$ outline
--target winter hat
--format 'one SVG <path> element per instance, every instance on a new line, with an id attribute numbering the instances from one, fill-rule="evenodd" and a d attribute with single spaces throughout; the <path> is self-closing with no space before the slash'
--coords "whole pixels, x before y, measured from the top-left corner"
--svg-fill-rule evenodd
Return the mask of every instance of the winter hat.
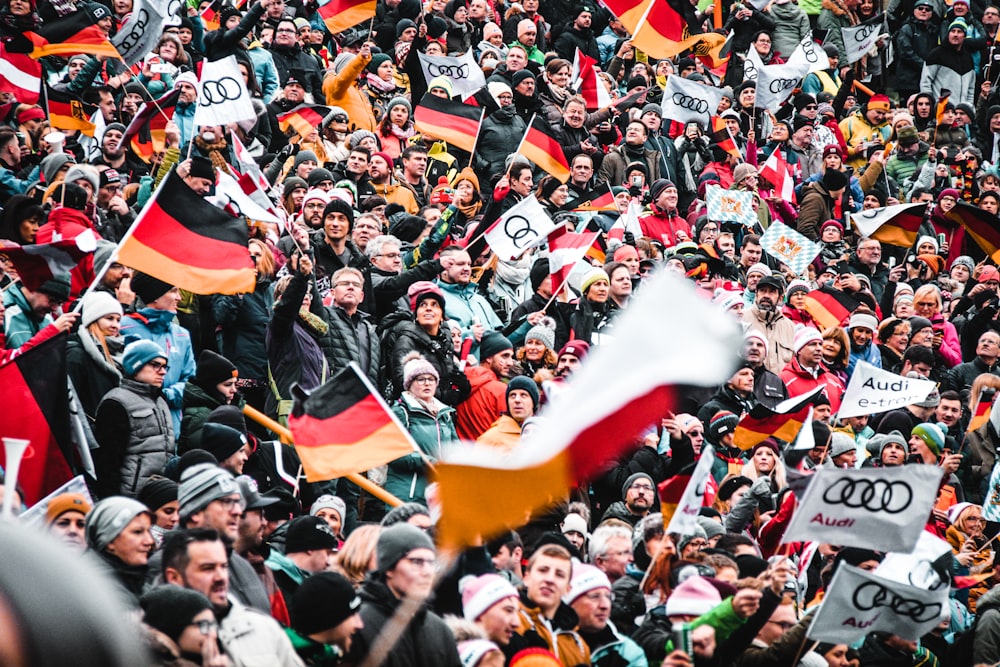
<path id="1" fill-rule="evenodd" d="M 530 79 L 534 80 L 534 76 L 530 70 L 524 69 L 525 70 L 520 70 L 514 73 L 511 79 L 512 81 L 512 85 L 515 89 L 520 83 Z"/>
<path id="2" fill-rule="evenodd" d="M 652 201 L 655 202 L 666 188 L 670 187 L 674 187 L 673 183 L 667 179 L 662 178 L 654 181 L 650 187 L 650 196 Z"/>
<path id="3" fill-rule="evenodd" d="M 726 531 L 722 524 L 718 521 L 706 516 L 698 516 L 696 519 L 698 525 L 704 532 L 707 540 L 719 536 L 724 535 Z"/>
<path id="4" fill-rule="evenodd" d="M 125 375 L 130 378 L 134 377 L 144 365 L 157 358 L 168 359 L 166 352 L 156 343 L 148 340 L 136 340 L 125 347 L 122 360 L 122 365 Z"/>
<path id="5" fill-rule="evenodd" d="M 194 72 L 186 71 L 177 75 L 174 79 L 174 89 L 178 89 L 182 83 L 186 83 L 197 89 L 198 85 L 197 75 Z"/>
<path id="6" fill-rule="evenodd" d="M 699 538 L 707 540 L 707 533 L 701 526 L 696 524 L 695 526 L 691 528 L 691 531 L 681 536 L 677 543 L 677 547 L 678 551 L 682 550 L 692 541 Z"/>
<path id="7" fill-rule="evenodd" d="M 378 142 L 377 136 L 369 130 L 360 129 L 354 131 L 349 137 L 349 148 L 352 150 L 358 147 L 364 139 L 369 138 Z"/>
<path id="8" fill-rule="evenodd" d="M 590 536 L 586 520 L 579 514 L 571 511 L 563 520 L 560 524 L 561 533 L 566 534 L 572 532 L 577 532 L 586 537 Z"/>
<path id="9" fill-rule="evenodd" d="M 723 312 L 727 312 L 732 308 L 739 304 L 743 304 L 743 297 L 742 292 L 735 292 L 719 290 L 717 294 L 713 298 L 713 304 L 717 305 Z"/>
<path id="10" fill-rule="evenodd" d="M 947 517 L 950 524 L 955 524 L 960 520 L 961 516 L 967 509 L 980 506 L 973 503 L 967 502 L 961 502 L 950 507 L 947 511 Z"/>
<path id="11" fill-rule="evenodd" d="M 240 17 L 242 20 L 242 13 L 236 7 L 229 5 L 224 5 L 220 12 L 220 26 L 224 28 L 229 18 L 236 17 Z"/>
<path id="12" fill-rule="evenodd" d="M 924 422 L 914 427 L 911 432 L 911 436 L 916 436 L 923 440 L 932 453 L 936 455 L 940 455 L 945 445 L 945 436 L 946 428 L 942 429 L 942 425 L 935 423 Z"/>
<path id="13" fill-rule="evenodd" d="M 377 53 L 372 55 L 371 59 L 366 68 L 367 71 L 374 74 L 384 62 L 391 62 L 391 57 L 384 53 Z M 404 24 L 409 20 L 403 19 L 397 26 L 397 32 L 401 34 L 401 27 L 405 27 Z M 412 21 L 409 22 L 412 27 Z"/>
<path id="14" fill-rule="evenodd" d="M 917 129 L 911 125 L 900 128 L 897 132 L 898 143 L 902 146 L 911 146 L 919 143 L 920 140 Z"/>
<path id="15" fill-rule="evenodd" d="M 554 350 L 555 340 L 555 322 L 552 318 L 544 317 L 541 321 L 530 329 L 525 336 L 525 341 L 532 340 L 537 340 L 543 344 L 548 350 Z"/>
<path id="16" fill-rule="evenodd" d="M 347 511 L 345 501 L 337 496 L 329 494 L 325 494 L 316 499 L 312 505 L 309 512 L 311 516 L 317 516 L 319 511 L 326 509 L 332 509 L 337 512 L 341 519 L 342 524 L 345 520 Z"/>
<path id="17" fill-rule="evenodd" d="M 315 152 L 311 150 L 300 150 L 296 155 L 292 166 L 297 169 L 304 161 L 311 161 L 319 164 L 318 158 Z"/>
<path id="18" fill-rule="evenodd" d="M 538 387 L 536 383 L 531 378 L 524 376 L 517 376 L 509 381 L 506 391 L 506 396 L 508 401 L 511 392 L 515 390 L 523 390 L 527 392 L 531 398 L 533 403 L 533 407 L 537 410 L 540 399 Z"/>
<path id="19" fill-rule="evenodd" d="M 330 199 L 329 194 L 324 190 L 317 188 L 313 188 L 308 190 L 302 201 L 302 205 L 303 209 L 308 202 L 312 200 L 317 200 L 323 202 L 324 208 L 329 203 Z"/>
<path id="20" fill-rule="evenodd" d="M 392 525 L 380 532 L 377 542 L 377 571 L 383 573 L 392 569 L 401 559 L 414 550 L 421 549 L 435 550 L 434 544 L 426 532 L 410 524 L 404 522 Z"/>
<path id="21" fill-rule="evenodd" d="M 811 289 L 808 283 L 799 279 L 797 279 L 790 282 L 786 291 L 786 299 L 793 294 L 799 292 L 808 293 Z"/>
<path id="22" fill-rule="evenodd" d="M 723 501 L 728 501 L 737 490 L 745 486 L 752 486 L 753 481 L 744 476 L 736 476 L 727 480 L 720 485 L 717 497 Z"/>
<path id="23" fill-rule="evenodd" d="M 935 251 L 931 254 L 936 254 L 939 249 L 939 245 L 937 239 L 931 236 L 925 235 L 919 237 L 914 247 L 917 248 L 926 243 L 930 243 Z"/>
<path id="24" fill-rule="evenodd" d="M 408 390 L 415 379 L 420 376 L 425 375 L 432 375 L 435 379 L 439 381 L 440 377 L 436 368 L 425 358 L 417 352 L 412 352 L 403 357 L 403 387 Z"/>
<path id="25" fill-rule="evenodd" d="M 744 162 L 736 166 L 733 171 L 733 182 L 738 185 L 746 178 L 750 176 L 757 176 L 758 174 L 757 169 L 753 166 Z"/>
<path id="26" fill-rule="evenodd" d="M 510 340 L 497 331 L 488 331 L 483 336 L 480 342 L 480 361 L 485 360 L 499 353 L 509 349 L 514 349 Z"/>
<path id="27" fill-rule="evenodd" d="M 667 616 L 683 615 L 690 616 L 700 616 L 706 613 L 722 602 L 722 598 L 717 589 L 702 576 L 695 575 L 690 577 L 676 587 L 666 601 L 666 607 L 665 611 Z"/>
<path id="28" fill-rule="evenodd" d="M 92 505 L 88 498 L 82 494 L 78 493 L 62 493 L 51 499 L 46 507 L 45 518 L 46 525 L 49 525 L 57 519 L 61 515 L 69 511 L 76 511 L 86 515 L 91 511 Z"/>
<path id="29" fill-rule="evenodd" d="M 224 461 L 235 454 L 247 444 L 247 437 L 238 430 L 224 424 L 206 423 L 201 430 L 200 447 L 212 454 L 219 462 Z"/>
<path id="30" fill-rule="evenodd" d="M 317 187 L 325 181 L 329 181 L 333 182 L 334 178 L 330 171 L 322 167 L 317 167 L 310 172 L 306 180 L 310 188 Z"/>
<path id="31" fill-rule="evenodd" d="M 354 226 L 354 211 L 350 204 L 340 198 L 334 197 L 327 204 L 324 209 L 323 214 L 324 219 L 332 213 L 337 212 L 342 213 L 346 218 L 348 222 L 349 230 Z"/>
<path id="32" fill-rule="evenodd" d="M 970 277 L 975 269 L 975 262 L 970 256 L 964 255 L 955 259 L 952 263 L 952 268 L 957 265 L 964 266 L 969 271 Z"/>
<path id="33" fill-rule="evenodd" d="M 637 481 L 641 479 L 647 480 L 654 487 L 654 494 L 656 487 L 655 483 L 650 475 L 644 472 L 636 472 L 628 477 L 622 487 L 621 492 L 622 497 L 625 497 L 630 487 Z"/>
<path id="34" fill-rule="evenodd" d="M 193 466 L 182 473 L 178 494 L 180 516 L 182 520 L 203 509 L 214 500 L 237 493 L 239 489 L 232 475 L 227 471 L 213 464 L 204 463 Z"/>
<path id="35" fill-rule="evenodd" d="M 832 433 L 832 437 L 829 448 L 829 455 L 831 459 L 849 452 L 856 450 L 855 442 L 850 436 L 844 433 L 836 431 Z"/>
<path id="36" fill-rule="evenodd" d="M 827 169 L 824 173 L 822 179 L 822 183 L 825 188 L 829 192 L 845 188 L 849 185 L 849 179 L 844 173 L 836 169 Z"/>
<path id="37" fill-rule="evenodd" d="M 446 93 L 449 99 L 454 96 L 454 90 L 452 82 L 450 78 L 442 75 L 432 78 L 428 84 L 428 92 L 435 89 L 440 89 Z"/>
<path id="38" fill-rule="evenodd" d="M 749 329 L 744 335 L 744 342 L 753 339 L 760 341 L 763 345 L 766 353 L 768 349 L 769 344 L 767 339 L 763 332 L 757 329 Z"/>
<path id="39" fill-rule="evenodd" d="M 199 354 L 195 378 L 203 388 L 213 388 L 217 385 L 230 379 L 238 377 L 238 371 L 236 367 L 230 360 L 211 350 L 205 349 Z"/>
<path id="40" fill-rule="evenodd" d="M 586 294 L 589 288 L 595 283 L 602 280 L 610 284 L 610 279 L 607 273 L 602 269 L 598 267 L 593 267 L 586 272 L 583 277 L 580 286 L 581 293 Z"/>
<path id="41" fill-rule="evenodd" d="M 55 176 L 62 167 L 68 163 L 74 163 L 75 159 L 73 155 L 68 153 L 58 153 L 46 156 L 40 163 L 40 171 L 42 175 L 42 183 L 51 184 L 55 181 Z"/>
<path id="42" fill-rule="evenodd" d="M 123 312 L 122 306 L 118 300 L 108 292 L 98 291 L 90 291 L 82 297 L 81 327 L 85 328 L 107 315 L 114 314 L 121 316 Z"/>
<path id="43" fill-rule="evenodd" d="M 292 624 L 293 629 L 305 636 L 315 634 L 334 628 L 358 612 L 361 605 L 361 600 L 353 586 L 348 579 L 339 573 L 324 571 L 309 575 L 298 587 L 293 594 L 292 601 L 293 607 L 296 611 Z"/>
<path id="44" fill-rule="evenodd" d="M 759 262 L 750 266 L 747 270 L 746 274 L 749 279 L 750 275 L 755 273 L 760 274 L 765 277 L 773 275 L 771 269 L 765 264 Z"/>
<path id="45" fill-rule="evenodd" d="M 410 518 L 417 515 L 430 516 L 428 508 L 423 504 L 415 502 L 407 502 L 390 510 L 382 519 L 380 523 L 381 527 L 388 527 L 400 523 L 408 522 Z"/>
<path id="46" fill-rule="evenodd" d="M 143 303 L 147 305 L 155 301 L 172 289 L 173 285 L 154 277 L 144 273 L 136 272 L 133 276 L 130 286 L 132 291 L 136 293 Z"/>
<path id="47" fill-rule="evenodd" d="M 739 421 L 739 417 L 730 411 L 722 410 L 717 413 L 711 419 L 707 431 L 707 435 L 711 441 L 717 443 L 721 441 L 722 437 L 728 434 L 733 433 Z"/>
<path id="48" fill-rule="evenodd" d="M 286 553 L 299 553 L 312 550 L 326 550 L 336 548 L 339 543 L 328 524 L 324 519 L 314 516 L 304 516 L 293 519 L 289 524 L 286 534 L 286 543 L 285 547 Z"/>
<path id="49" fill-rule="evenodd" d="M 289 176 L 283 183 L 282 196 L 286 196 L 295 190 L 300 188 L 305 189 L 309 188 L 306 181 L 296 176 Z"/>
<path id="50" fill-rule="evenodd" d="M 153 475 L 142 486 L 137 495 L 137 499 L 154 512 L 170 502 L 178 500 L 178 493 L 179 485 L 171 479 L 157 475 Z"/>
<path id="51" fill-rule="evenodd" d="M 141 514 L 151 514 L 149 508 L 137 500 L 120 496 L 112 496 L 98 502 L 87 516 L 85 527 L 85 534 L 87 545 L 95 551 L 102 552 L 118 536 L 135 517 Z"/>
<path id="52" fill-rule="evenodd" d="M 796 115 L 792 122 L 792 131 L 796 132 L 804 127 L 810 127 L 813 125 L 813 121 L 809 119 L 802 115 Z"/>
<path id="53" fill-rule="evenodd" d="M 408 288 L 407 294 L 410 304 L 411 310 L 415 312 L 420 303 L 427 298 L 431 298 L 436 300 L 444 312 L 446 307 L 445 298 L 443 293 L 439 286 L 432 282 L 428 281 L 417 281 Z"/>
<path id="54" fill-rule="evenodd" d="M 949 25 L 948 29 L 949 33 L 951 30 L 958 29 L 962 30 L 966 35 L 968 31 L 968 23 L 964 18 L 960 17 L 956 17 Z"/>
<path id="55" fill-rule="evenodd" d="M 557 359 L 567 354 L 577 357 L 578 360 L 582 361 L 589 352 L 589 344 L 584 341 L 578 339 L 574 339 L 567 342 L 560 350 L 557 355 Z"/>
<path id="56" fill-rule="evenodd" d="M 460 641 L 457 644 L 460 660 L 460 664 L 464 667 L 477 667 L 486 656 L 494 651 L 501 652 L 499 647 L 494 643 L 486 639 L 477 638 Z"/>
<path id="57" fill-rule="evenodd" d="M 590 591 L 607 588 L 610 592 L 611 583 L 606 574 L 598 568 L 589 564 L 580 563 L 573 566 L 569 591 L 562 598 L 564 603 L 569 604 Z"/>
<path id="58" fill-rule="evenodd" d="M 140 598 L 140 605 L 144 612 L 143 622 L 177 642 L 194 617 L 206 610 L 212 610 L 212 604 L 202 593 L 175 585 L 167 584 L 152 589 Z"/>
<path id="59" fill-rule="evenodd" d="M 488 40 L 491 37 L 496 34 L 500 34 L 504 33 L 498 24 L 492 21 L 488 21 L 484 24 L 483 31 L 483 36 L 484 40 Z"/>
<path id="60" fill-rule="evenodd" d="M 829 219 L 821 224 L 820 229 L 821 234 L 827 227 L 835 227 L 843 237 L 844 232 L 844 228 L 843 224 L 839 221 L 834 219 Z"/>
<path id="61" fill-rule="evenodd" d="M 793 349 L 796 354 L 806 345 L 814 341 L 823 341 L 822 334 L 816 329 L 812 327 L 803 327 L 795 331 L 793 342 Z"/>
<path id="62" fill-rule="evenodd" d="M 412 107 L 410 102 L 406 98 L 399 96 L 392 98 L 386 106 L 386 114 L 388 114 L 394 107 L 399 106 L 404 106 L 408 113 L 412 113 Z"/>
<path id="63" fill-rule="evenodd" d="M 496 604 L 505 599 L 510 598 L 517 600 L 519 596 L 517 590 L 503 577 L 497 574 L 490 573 L 477 576 L 465 576 L 459 583 L 462 599 L 463 615 L 466 620 L 474 622 L 483 614 Z"/>
<path id="64" fill-rule="evenodd" d="M 774 453 L 776 457 L 780 456 L 780 450 L 777 442 L 773 437 L 769 437 L 759 443 L 758 443 L 751 448 L 751 458 L 760 448 L 768 448 Z"/>
<path id="65" fill-rule="evenodd" d="M 878 320 L 872 315 L 865 313 L 856 313 L 851 316 L 849 322 L 848 329 L 862 328 L 866 328 L 874 332 L 878 330 Z"/>
<path id="66" fill-rule="evenodd" d="M 71 291 L 71 279 L 69 273 L 59 273 L 42 283 L 35 291 L 49 296 L 57 300 L 65 301 L 69 298 Z"/>
<path id="67" fill-rule="evenodd" d="M 512 94 L 512 88 L 504 82 L 496 81 L 487 84 L 487 88 L 490 94 L 499 105 L 499 99 L 500 95 L 508 95 Z"/>
<path id="68" fill-rule="evenodd" d="M 91 185 L 95 193 L 99 188 L 99 179 L 97 171 L 92 167 L 88 165 L 78 164 L 74 164 L 66 173 L 63 180 L 67 183 L 73 183 L 78 180 L 86 180 Z"/>

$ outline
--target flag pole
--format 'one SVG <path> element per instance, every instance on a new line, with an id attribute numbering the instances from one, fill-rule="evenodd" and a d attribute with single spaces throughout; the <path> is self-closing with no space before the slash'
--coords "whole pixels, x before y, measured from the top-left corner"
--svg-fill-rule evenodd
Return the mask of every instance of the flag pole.
<path id="1" fill-rule="evenodd" d="M 480 119 L 475 140 L 470 153 L 470 158 L 468 166 L 471 170 L 474 157 L 474 152 L 478 142 L 480 136 L 485 113 L 485 108 L 483 108 L 480 115 Z"/>
<path id="2" fill-rule="evenodd" d="M 559 289 L 557 291 L 553 291 L 553 293 L 548 300 L 543 306 L 539 312 L 545 313 L 547 309 L 563 291 L 569 279 L 569 275 L 567 275 L 567 278 L 559 285 Z"/>

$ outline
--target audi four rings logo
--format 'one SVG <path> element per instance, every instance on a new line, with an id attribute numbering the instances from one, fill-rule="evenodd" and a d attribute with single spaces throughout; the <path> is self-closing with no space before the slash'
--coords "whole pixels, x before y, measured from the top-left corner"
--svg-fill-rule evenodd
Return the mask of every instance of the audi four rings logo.
<path id="1" fill-rule="evenodd" d="M 538 235 L 525 216 L 515 215 L 508 218 L 504 224 L 504 232 L 510 238 L 512 243 L 520 250 L 536 239 Z"/>
<path id="2" fill-rule="evenodd" d="M 202 106 L 209 106 L 219 104 L 228 101 L 235 101 L 241 98 L 242 92 L 241 87 L 234 77 L 225 76 L 217 80 L 204 81 L 199 95 L 199 104 Z"/>
<path id="3" fill-rule="evenodd" d="M 709 109 L 709 105 L 707 101 L 703 99 L 695 98 L 680 92 L 675 92 L 672 96 L 672 102 L 679 107 L 700 113 L 707 113 Z"/>
<path id="4" fill-rule="evenodd" d="M 874 25 L 864 25 L 860 26 L 854 36 L 856 42 L 860 43 L 866 40 L 871 33 L 879 28 L 879 24 Z"/>
<path id="5" fill-rule="evenodd" d="M 905 510 L 913 499 L 913 491 L 909 484 L 903 481 L 869 480 L 865 479 L 855 480 L 840 478 L 823 492 L 823 501 L 832 505 L 842 505 L 852 509 L 863 509 L 873 512 L 885 512 L 889 514 L 897 514 Z"/>
<path id="6" fill-rule="evenodd" d="M 149 20 L 149 15 L 145 8 L 141 8 L 134 16 L 136 20 L 130 31 L 121 41 L 119 47 L 119 51 L 130 51 L 136 47 L 142 39 Z"/>
<path id="7" fill-rule="evenodd" d="M 779 93 L 794 87 L 799 81 L 795 79 L 782 79 L 775 79 L 770 82 L 769 87 L 770 92 L 775 93 Z"/>
<path id="8" fill-rule="evenodd" d="M 818 62 L 818 55 L 814 46 L 815 43 L 810 41 L 808 44 L 802 41 L 803 53 L 807 61 L 807 62 L 814 63 Z"/>
<path id="9" fill-rule="evenodd" d="M 468 78 L 469 74 L 468 64 L 454 65 L 445 65 L 432 63 L 428 65 L 428 71 L 434 76 L 446 76 L 455 79 L 463 79 Z"/>
<path id="10" fill-rule="evenodd" d="M 914 623 L 925 623 L 939 618 L 942 611 L 942 603 L 925 603 L 919 600 L 904 598 L 876 582 L 865 582 L 854 591 L 852 600 L 856 608 L 862 611 L 870 611 L 880 607 L 887 607 L 897 615 L 910 618 Z"/>

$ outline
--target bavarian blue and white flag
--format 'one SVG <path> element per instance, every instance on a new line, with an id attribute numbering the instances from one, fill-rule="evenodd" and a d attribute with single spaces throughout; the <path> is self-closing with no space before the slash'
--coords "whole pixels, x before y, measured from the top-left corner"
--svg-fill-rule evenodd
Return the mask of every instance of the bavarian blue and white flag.
<path id="1" fill-rule="evenodd" d="M 757 213 L 753 210 L 753 199 L 754 193 L 750 191 L 724 189 L 719 186 L 709 186 L 706 191 L 706 200 L 709 220 L 717 222 L 736 222 L 750 228 L 758 223 Z"/>
<path id="2" fill-rule="evenodd" d="M 774 221 L 760 238 L 760 242 L 764 250 L 773 257 L 784 263 L 797 275 L 803 275 L 809 265 L 821 251 L 820 246 L 780 221 Z"/>

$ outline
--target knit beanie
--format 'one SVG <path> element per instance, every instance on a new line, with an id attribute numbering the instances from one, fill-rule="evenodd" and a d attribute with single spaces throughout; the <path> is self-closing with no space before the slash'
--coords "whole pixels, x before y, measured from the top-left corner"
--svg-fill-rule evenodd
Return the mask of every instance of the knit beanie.
<path id="1" fill-rule="evenodd" d="M 911 432 L 911 436 L 917 436 L 923 441 L 935 456 L 940 456 L 945 444 L 945 429 L 942 429 L 942 424 L 924 422 L 914 427 Z"/>
<path id="2" fill-rule="evenodd" d="M 604 588 L 611 590 L 611 583 L 606 574 L 595 566 L 581 563 L 573 566 L 569 591 L 563 597 L 563 602 L 569 604 L 588 592 Z"/>
<path id="3" fill-rule="evenodd" d="M 154 277 L 144 273 L 136 272 L 133 276 L 130 285 L 133 292 L 135 292 L 145 305 L 147 305 L 155 301 L 172 289 L 173 285 Z"/>
<path id="4" fill-rule="evenodd" d="M 525 376 L 517 376 L 510 380 L 507 386 L 506 393 L 507 400 L 509 405 L 509 398 L 512 391 L 517 390 L 522 390 L 527 392 L 530 396 L 532 400 L 534 409 L 537 409 L 540 399 L 538 387 L 534 380 Z"/>
<path id="5" fill-rule="evenodd" d="M 501 652 L 500 648 L 493 642 L 487 639 L 476 638 L 460 641 L 456 644 L 460 658 L 460 664 L 464 667 L 477 667 L 486 656 L 495 651 Z M 524 665 L 521 667 L 528 667 Z"/>
<path id="6" fill-rule="evenodd" d="M 480 344 L 480 361 L 487 359 L 499 353 L 509 349 L 513 349 L 512 342 L 500 333 L 495 331 L 488 331 L 482 337 Z"/>
<path id="7" fill-rule="evenodd" d="M 58 495 L 50 500 L 46 507 L 46 516 L 45 523 L 49 525 L 65 512 L 72 511 L 76 511 L 86 515 L 91 511 L 92 505 L 88 498 L 82 494 L 78 493 L 64 493 Z"/>
<path id="8" fill-rule="evenodd" d="M 847 453 L 856 449 L 854 441 L 850 436 L 844 433 L 833 431 L 829 449 L 829 455 L 831 459 Z"/>
<path id="9" fill-rule="evenodd" d="M 824 173 L 822 179 L 822 183 L 828 192 L 830 192 L 844 188 L 846 188 L 849 183 L 848 177 L 842 172 L 836 169 L 827 169 Z"/>
<path id="10" fill-rule="evenodd" d="M 706 613 L 723 601 L 717 589 L 703 577 L 696 575 L 690 577 L 676 587 L 667 599 L 665 612 L 668 617 L 677 615 L 700 616 Z"/>
<path id="11" fill-rule="evenodd" d="M 243 433 L 227 425 L 215 423 L 205 423 L 201 430 L 200 447 L 210 453 L 220 462 L 224 461 L 235 454 L 247 444 L 247 439 Z"/>
<path id="12" fill-rule="evenodd" d="M 872 315 L 865 313 L 856 313 L 851 316 L 849 322 L 848 329 L 852 330 L 856 328 L 868 329 L 874 332 L 878 330 L 878 320 Z"/>
<path id="13" fill-rule="evenodd" d="M 426 532 L 408 523 L 397 523 L 381 531 L 378 538 L 376 550 L 377 556 L 377 568 L 379 572 L 384 573 L 394 568 L 399 561 L 412 551 L 419 549 L 435 550 L 434 543 Z"/>
<path id="14" fill-rule="evenodd" d="M 122 362 L 123 371 L 126 376 L 130 378 L 134 377 L 144 365 L 157 358 L 168 359 L 167 355 L 157 343 L 147 340 L 136 340 L 126 346 L 123 353 Z"/>
<path id="15" fill-rule="evenodd" d="M 621 494 L 624 499 L 630 487 L 637 481 L 641 479 L 646 479 L 653 486 L 655 491 L 656 486 L 651 476 L 644 472 L 636 472 L 629 476 L 624 483 L 621 490 Z"/>
<path id="16" fill-rule="evenodd" d="M 204 349 L 199 356 L 195 377 L 199 385 L 207 389 L 212 388 L 230 379 L 238 377 L 238 371 L 235 365 L 225 357 L 209 349 Z"/>
<path id="17" fill-rule="evenodd" d="M 380 525 L 385 528 L 401 523 L 408 522 L 411 517 L 419 515 L 430 516 L 429 510 L 425 505 L 415 502 L 406 502 L 390 510 L 381 520 Z"/>
<path id="18" fill-rule="evenodd" d="M 755 273 L 760 274 L 765 277 L 772 275 L 772 271 L 766 264 L 760 263 L 755 263 L 748 268 L 746 272 L 747 277 Z"/>
<path id="19" fill-rule="evenodd" d="M 374 74 L 384 62 L 391 62 L 391 58 L 389 55 L 382 53 L 377 53 L 372 55 L 371 59 L 366 67 L 367 71 Z"/>
<path id="20" fill-rule="evenodd" d="M 286 178 L 282 185 L 282 197 L 286 196 L 295 190 L 300 188 L 304 189 L 308 188 L 306 181 L 296 176 L 291 176 Z"/>
<path id="21" fill-rule="evenodd" d="M 488 573 L 476 577 L 470 576 L 464 577 L 459 583 L 462 599 L 463 614 L 465 619 L 474 623 L 479 617 L 500 601 L 509 598 L 518 599 L 518 593 L 508 580 L 498 574 Z"/>
<path id="22" fill-rule="evenodd" d="M 153 475 L 142 486 L 137 495 L 137 499 L 154 512 L 169 503 L 178 500 L 178 491 L 179 485 L 174 481 L 158 475 Z"/>
<path id="23" fill-rule="evenodd" d="M 710 421 L 707 430 L 707 434 L 710 440 L 715 443 L 719 443 L 724 436 L 734 432 L 736 427 L 739 422 L 739 417 L 730 411 L 722 410 L 715 414 Z"/>
<path id="24" fill-rule="evenodd" d="M 135 517 L 143 513 L 150 514 L 149 508 L 137 500 L 121 496 L 112 496 L 98 502 L 87 516 L 85 527 L 85 535 L 87 544 L 92 550 L 102 552 L 118 536 Z"/>
<path id="25" fill-rule="evenodd" d="M 724 535 L 726 531 L 722 524 L 718 521 L 706 516 L 698 516 L 696 519 L 698 526 L 704 531 L 707 540 L 719 536 Z"/>
<path id="26" fill-rule="evenodd" d="M 294 518 L 288 525 L 285 542 L 285 550 L 287 554 L 303 552 L 313 550 L 327 550 L 336 548 L 339 543 L 337 538 L 326 521 L 319 517 L 310 515 Z"/>
<path id="27" fill-rule="evenodd" d="M 544 317 L 540 322 L 527 331 L 524 341 L 535 340 L 540 342 L 549 350 L 554 350 L 555 340 L 555 320 L 549 317 Z"/>
<path id="28" fill-rule="evenodd" d="M 348 219 L 348 233 L 352 230 L 354 223 L 354 210 L 347 202 L 339 198 L 333 197 L 327 204 L 324 209 L 323 214 L 324 219 L 332 213 L 337 212 L 341 213 Z"/>
<path id="29" fill-rule="evenodd" d="M 431 298 L 437 301 L 443 312 L 446 308 L 446 303 L 444 293 L 438 285 L 429 281 L 418 281 L 409 286 L 407 294 L 410 304 L 411 310 L 415 312 L 422 301 L 428 298 Z"/>
<path id="30" fill-rule="evenodd" d="M 66 301 L 70 297 L 71 291 L 71 278 L 68 272 L 54 274 L 52 278 L 44 281 L 35 291 L 44 294 L 61 301 Z"/>
<path id="31" fill-rule="evenodd" d="M 398 106 L 402 106 L 406 109 L 408 113 L 412 113 L 412 107 L 409 101 L 403 97 L 399 96 L 391 99 L 386 106 L 386 114 L 389 114 L 394 107 Z"/>
<path id="32" fill-rule="evenodd" d="M 91 291 L 83 296 L 82 301 L 81 318 L 80 323 L 81 327 L 85 328 L 107 315 L 116 314 L 120 316 L 123 314 L 122 305 L 114 296 L 107 292 L 101 291 Z"/>
<path id="33" fill-rule="evenodd" d="M 744 476 L 736 476 L 724 481 L 720 486 L 716 497 L 723 501 L 728 501 L 736 491 L 745 486 L 752 486 L 754 481 Z"/>
<path id="34" fill-rule="evenodd" d="M 588 270 L 584 275 L 581 281 L 580 288 L 581 293 L 586 294 L 590 287 L 595 283 L 602 280 L 610 284 L 610 279 L 607 273 L 601 268 L 595 267 Z"/>
<path id="35" fill-rule="evenodd" d="M 677 542 L 677 548 L 679 552 L 691 542 L 696 539 L 703 539 L 707 540 L 707 532 L 699 525 L 697 524 L 691 528 L 690 531 L 680 536 L 679 540 Z"/>
<path id="36" fill-rule="evenodd" d="M 312 505 L 309 512 L 311 516 L 317 516 L 319 512 L 324 509 L 332 509 L 339 514 L 342 524 L 346 519 L 346 504 L 344 500 L 334 495 L 329 494 L 325 494 L 316 499 Z"/>
<path id="37" fill-rule="evenodd" d="M 432 375 L 436 380 L 440 381 L 440 377 L 436 368 L 424 357 L 417 352 L 411 352 L 404 357 L 402 361 L 403 365 L 403 385 L 404 389 L 409 390 L 411 383 L 418 377 L 424 375 Z"/>
<path id="38" fill-rule="evenodd" d="M 292 597 L 292 604 L 296 612 L 293 618 L 292 628 L 302 635 L 316 634 L 336 627 L 359 611 L 361 600 L 353 586 L 343 575 L 334 572 L 322 571 L 311 575 L 296 589 Z"/>
<path id="39" fill-rule="evenodd" d="M 319 164 L 318 158 L 315 152 L 311 150 L 301 150 L 295 156 L 293 165 L 295 169 L 307 160 Z"/>
<path id="40" fill-rule="evenodd" d="M 194 590 L 174 585 L 163 585 L 152 589 L 141 597 L 139 602 L 144 613 L 143 622 L 166 635 L 176 643 L 194 617 L 206 610 L 213 610 L 210 601 L 202 594 Z"/>
<path id="41" fill-rule="evenodd" d="M 733 171 L 733 175 L 734 183 L 738 185 L 746 178 L 750 176 L 757 176 L 757 171 L 755 167 L 745 162 L 736 166 Z"/>
<path id="42" fill-rule="evenodd" d="M 184 520 L 204 508 L 213 501 L 239 492 L 239 488 L 231 474 L 216 465 L 206 463 L 193 466 L 182 473 L 178 496 L 180 518 Z"/>
<path id="43" fill-rule="evenodd" d="M 99 179 L 97 171 L 92 166 L 81 164 L 74 164 L 66 173 L 63 179 L 65 183 L 73 183 L 78 180 L 85 180 L 91 184 L 95 193 L 99 190 Z"/>
<path id="44" fill-rule="evenodd" d="M 806 345 L 814 341 L 823 341 L 822 335 L 818 330 L 813 327 L 802 327 L 795 331 L 793 342 L 793 349 L 796 354 Z"/>

